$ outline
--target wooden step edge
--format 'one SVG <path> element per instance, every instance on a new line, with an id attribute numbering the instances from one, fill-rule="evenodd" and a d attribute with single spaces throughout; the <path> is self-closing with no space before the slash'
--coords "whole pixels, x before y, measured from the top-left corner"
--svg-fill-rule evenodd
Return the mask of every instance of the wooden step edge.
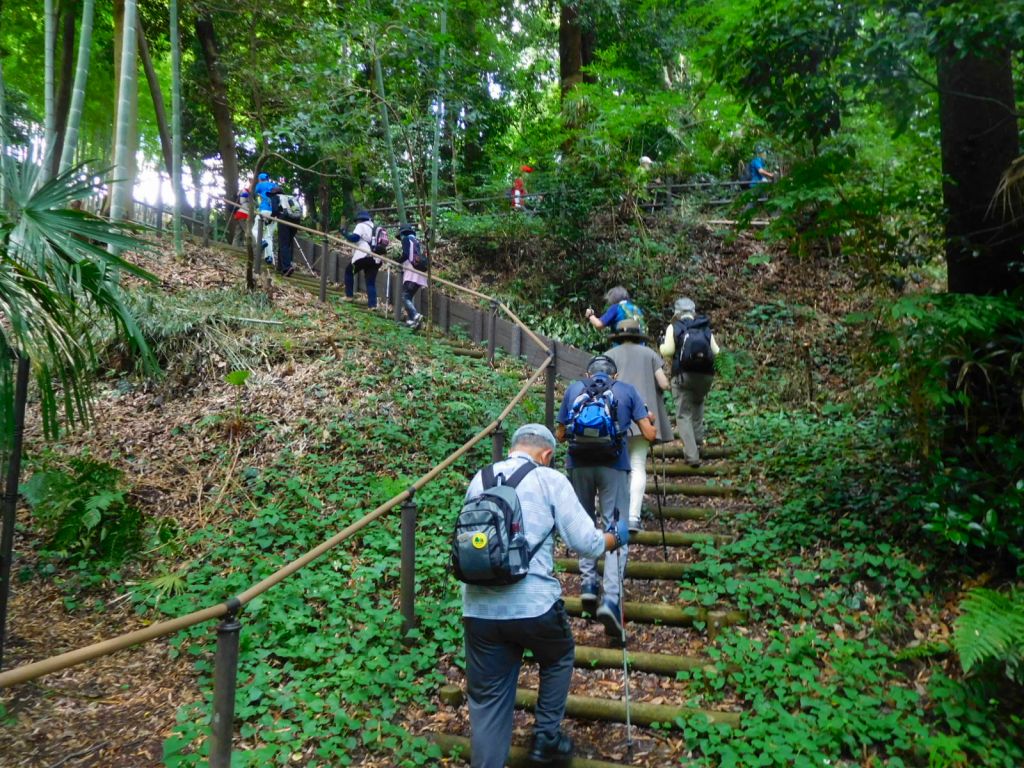
<path id="1" fill-rule="evenodd" d="M 731 447 L 723 446 L 707 446 L 700 450 L 701 457 L 711 459 L 725 458 L 736 454 L 736 449 Z M 677 444 L 675 445 L 658 445 L 653 447 L 652 451 L 652 455 L 660 457 L 673 458 L 684 458 L 683 446 Z"/>
<path id="2" fill-rule="evenodd" d="M 740 722 L 740 713 L 668 705 L 652 704 L 634 700 L 630 702 L 630 710 L 631 720 L 634 725 L 649 726 L 655 723 L 673 724 L 677 717 L 687 718 L 696 715 L 703 715 L 709 723 L 737 727 Z M 570 718 L 626 723 L 626 709 L 624 701 L 569 694 L 567 701 L 565 713 Z M 516 707 L 532 710 L 536 707 L 537 693 L 528 689 L 518 688 L 516 692 Z"/>
<path id="3" fill-rule="evenodd" d="M 727 474 L 735 470 L 731 464 L 721 465 L 704 465 L 693 467 L 686 464 L 670 464 L 666 465 L 656 464 L 646 464 L 646 470 L 647 474 L 669 477 L 715 477 Z"/>
<path id="4" fill-rule="evenodd" d="M 687 573 L 697 568 L 696 564 L 671 562 L 633 561 L 627 560 L 625 574 L 627 578 L 642 580 L 662 580 L 677 581 L 683 579 Z M 571 558 L 555 558 L 555 564 L 562 572 L 571 573 L 580 573 L 579 559 Z M 597 571 L 603 575 L 604 559 L 597 560 Z"/>
<path id="5" fill-rule="evenodd" d="M 468 766 L 471 757 L 470 740 L 465 737 L 450 734 L 430 733 L 425 735 L 440 747 L 445 757 L 452 758 L 457 752 L 463 760 Z M 567 768 L 626 768 L 625 764 L 607 762 L 602 760 L 575 757 L 567 761 L 558 764 Z M 506 765 L 512 768 L 536 768 L 537 764 L 528 758 L 529 748 L 512 745 Z"/>
<path id="6" fill-rule="evenodd" d="M 627 650 L 629 669 L 673 677 L 679 672 L 698 670 L 703 670 L 713 673 L 717 669 L 710 658 L 685 656 Z M 622 650 L 618 649 L 576 645 L 575 650 L 575 666 L 584 669 L 598 668 L 603 669 L 616 669 L 622 667 Z"/>
<path id="7" fill-rule="evenodd" d="M 668 483 L 660 486 L 660 491 L 667 496 L 675 495 L 692 496 L 729 497 L 742 495 L 740 489 L 733 486 L 717 486 L 702 484 L 686 485 L 682 484 Z M 658 490 L 653 482 L 649 481 L 644 492 L 648 494 L 656 494 Z"/>
<path id="8" fill-rule="evenodd" d="M 746 619 L 742 612 L 734 610 L 721 610 L 709 611 L 703 608 L 692 606 L 669 605 L 660 603 L 647 603 L 625 602 L 623 606 L 627 627 L 630 622 L 645 624 L 661 624 L 671 626 L 691 626 L 702 621 L 712 628 L 742 624 Z M 568 615 L 579 617 L 583 615 L 582 600 L 577 597 L 562 597 Z"/>
<path id="9" fill-rule="evenodd" d="M 682 520 L 711 520 L 722 514 L 728 514 L 730 510 L 698 507 L 663 506 L 660 513 L 665 519 Z M 657 521 L 658 515 L 657 503 L 653 505 L 648 505 L 654 515 L 655 521 Z"/>
<path id="10" fill-rule="evenodd" d="M 732 536 L 704 533 L 693 533 L 666 531 L 663 537 L 655 511 L 655 520 L 651 523 L 653 527 L 649 530 L 640 531 L 630 534 L 629 543 L 646 546 L 656 546 L 683 547 L 692 546 L 702 543 L 711 543 L 715 544 L 728 543 L 736 538 Z"/>

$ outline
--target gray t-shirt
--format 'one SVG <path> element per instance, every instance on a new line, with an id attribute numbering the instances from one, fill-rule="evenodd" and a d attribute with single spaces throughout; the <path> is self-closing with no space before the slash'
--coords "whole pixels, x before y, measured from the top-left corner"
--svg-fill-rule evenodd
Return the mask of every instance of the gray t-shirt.
<path id="1" fill-rule="evenodd" d="M 671 426 L 661 393 L 656 384 L 655 372 L 663 367 L 663 357 L 650 347 L 626 341 L 603 353 L 614 361 L 618 369 L 617 380 L 630 384 L 637 390 L 650 411 L 656 416 L 657 442 L 668 442 L 674 439 Z M 633 436 L 641 434 L 635 423 L 630 425 L 629 435 Z"/>

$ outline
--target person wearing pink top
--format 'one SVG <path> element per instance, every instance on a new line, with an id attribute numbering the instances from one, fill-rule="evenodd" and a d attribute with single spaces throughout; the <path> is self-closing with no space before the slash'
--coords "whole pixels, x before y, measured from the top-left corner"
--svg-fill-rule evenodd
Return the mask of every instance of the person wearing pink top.
<path id="1" fill-rule="evenodd" d="M 424 319 L 422 314 L 418 312 L 413 300 L 419 289 L 427 285 L 427 278 L 422 272 L 414 269 L 413 264 L 419 257 L 421 245 L 415 233 L 415 227 L 410 224 L 403 224 L 399 231 L 399 235 L 401 239 L 402 253 L 401 263 L 403 267 L 402 282 L 403 280 L 402 300 L 407 316 L 406 325 L 415 330 L 422 326 Z"/>

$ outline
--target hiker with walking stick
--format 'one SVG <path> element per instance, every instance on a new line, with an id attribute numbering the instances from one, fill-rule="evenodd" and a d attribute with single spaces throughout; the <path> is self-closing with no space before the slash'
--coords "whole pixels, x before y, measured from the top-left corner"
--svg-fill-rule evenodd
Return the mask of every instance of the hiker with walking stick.
<path id="1" fill-rule="evenodd" d="M 604 526 L 614 525 L 616 511 L 628 509 L 630 462 L 624 443 L 631 424 L 635 424 L 647 441 L 654 440 L 656 432 L 652 416 L 636 389 L 629 384 L 616 380 L 618 370 L 615 362 L 606 355 L 599 355 L 588 361 L 587 378 L 571 383 L 567 389 L 557 418 L 556 436 L 569 444 L 567 468 L 571 483 L 583 507 Z M 583 609 L 603 623 L 607 636 L 620 640 L 624 634 L 620 592 L 626 557 L 626 548 L 605 556 L 603 583 L 599 581 L 595 559 L 580 558 Z M 605 595 L 598 606 L 599 591 Z M 600 503 L 600 517 L 595 517 Z"/>
<path id="2" fill-rule="evenodd" d="M 540 668 L 533 743 L 528 757 L 536 764 L 558 764 L 572 757 L 573 741 L 561 729 L 574 664 L 575 644 L 561 595 L 561 585 L 553 573 L 554 533 L 581 555 L 594 557 L 621 548 L 629 537 L 625 521 L 602 530 L 594 526 L 565 476 L 550 467 L 556 446 L 554 435 L 543 424 L 526 424 L 514 432 L 508 458 L 483 468 L 470 483 L 452 541 L 452 563 L 457 577 L 462 581 L 467 683 L 471 730 L 471 759 L 473 768 L 502 768 L 510 752 L 517 681 L 524 650 L 529 648 Z M 507 528 L 494 526 L 495 514 L 510 522 Z"/>

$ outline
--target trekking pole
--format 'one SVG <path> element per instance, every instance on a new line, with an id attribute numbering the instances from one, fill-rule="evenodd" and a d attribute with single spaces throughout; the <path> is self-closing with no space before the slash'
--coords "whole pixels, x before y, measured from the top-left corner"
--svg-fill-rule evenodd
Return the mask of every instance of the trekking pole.
<path id="1" fill-rule="evenodd" d="M 624 604 L 624 563 L 618 570 L 620 591 L 619 596 L 620 619 L 622 627 L 621 638 L 623 653 L 624 693 L 627 731 L 626 738 L 626 761 L 631 761 L 633 745 L 632 732 L 630 698 L 627 643 L 625 627 Z M 620 512 L 616 509 L 614 513 L 614 520 L 618 522 Z M 623 556 L 621 548 L 617 553 L 620 558 Z"/>
<path id="2" fill-rule="evenodd" d="M 300 241 L 297 238 L 293 241 L 295 246 L 302 256 L 303 260 L 312 274 L 316 274 L 315 270 L 307 257 L 301 245 Z"/>
<path id="3" fill-rule="evenodd" d="M 655 463 L 653 475 L 654 475 L 658 513 L 662 536 L 663 550 L 664 561 L 668 562 L 667 544 L 662 504 L 661 485 L 658 479 L 658 471 L 657 463 Z M 664 457 L 663 462 L 664 465 Z"/>

